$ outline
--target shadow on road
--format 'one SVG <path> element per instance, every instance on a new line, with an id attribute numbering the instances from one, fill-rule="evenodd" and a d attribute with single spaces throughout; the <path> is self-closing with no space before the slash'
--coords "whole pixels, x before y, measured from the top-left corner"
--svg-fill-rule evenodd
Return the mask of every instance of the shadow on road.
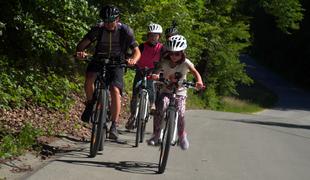
<path id="1" fill-rule="evenodd" d="M 264 125 L 260 127 L 263 127 L 270 130 L 279 132 L 280 133 L 286 134 L 303 138 L 310 140 L 310 137 L 302 135 L 292 132 L 290 132 L 283 130 L 272 128 L 269 126 L 279 127 L 301 129 L 310 130 L 310 125 L 303 125 L 288 123 L 279 122 L 267 121 L 248 120 L 242 119 L 238 120 L 224 119 L 217 119 L 219 120 L 233 122 L 250 124 Z"/>
<path id="2" fill-rule="evenodd" d="M 72 160 L 55 160 L 61 162 L 74 164 L 78 165 L 82 165 L 100 167 L 113 168 L 116 170 L 117 170 L 130 173 L 141 174 L 157 174 L 157 172 L 158 164 L 156 163 L 145 162 L 129 161 L 121 161 L 117 163 L 115 162 L 102 162 L 94 161 Z"/>
<path id="3" fill-rule="evenodd" d="M 310 130 L 310 125 L 302 125 L 289 123 L 277 122 L 267 121 L 269 122 L 263 121 L 247 120 L 230 120 L 232 121 L 244 123 L 253 124 L 265 125 L 272 126 L 276 126 L 288 128 L 292 128 L 305 129 Z"/>

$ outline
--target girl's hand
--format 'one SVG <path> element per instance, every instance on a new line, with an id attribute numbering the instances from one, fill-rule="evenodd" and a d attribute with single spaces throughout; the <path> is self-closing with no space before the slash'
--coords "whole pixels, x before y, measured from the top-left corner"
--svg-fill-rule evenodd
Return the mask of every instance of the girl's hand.
<path id="1" fill-rule="evenodd" d="M 82 51 L 78 52 L 76 52 L 76 58 L 80 60 L 84 60 L 88 55 L 86 52 Z"/>
<path id="2" fill-rule="evenodd" d="M 176 77 L 175 79 L 175 74 L 171 74 L 170 76 L 169 74 L 169 79 L 171 82 L 172 83 L 178 82 L 177 81 Z"/>
<path id="3" fill-rule="evenodd" d="M 199 90 L 205 88 L 205 85 L 204 87 L 203 82 L 196 82 L 195 87 L 195 88 Z"/>
<path id="4" fill-rule="evenodd" d="M 153 74 L 149 76 L 151 77 L 150 78 L 153 80 L 159 80 L 159 75 L 157 74 Z"/>

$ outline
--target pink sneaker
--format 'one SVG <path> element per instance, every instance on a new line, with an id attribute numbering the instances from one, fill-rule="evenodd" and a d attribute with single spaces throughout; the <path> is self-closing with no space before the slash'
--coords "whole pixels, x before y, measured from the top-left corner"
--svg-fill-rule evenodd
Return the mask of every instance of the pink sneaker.
<path id="1" fill-rule="evenodd" d="M 155 135 L 153 135 L 148 141 L 147 139 L 147 144 L 151 146 L 155 146 L 159 145 L 159 137 Z"/>
<path id="2" fill-rule="evenodd" d="M 182 150 L 187 150 L 189 147 L 189 142 L 187 138 L 187 134 L 182 135 L 184 136 L 179 137 L 180 139 L 179 138 L 180 142 L 180 146 Z"/>

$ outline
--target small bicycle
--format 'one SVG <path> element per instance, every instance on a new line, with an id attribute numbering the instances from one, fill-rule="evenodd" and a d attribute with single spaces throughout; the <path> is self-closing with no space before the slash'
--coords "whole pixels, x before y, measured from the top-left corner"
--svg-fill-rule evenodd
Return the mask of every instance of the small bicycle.
<path id="1" fill-rule="evenodd" d="M 152 69 L 146 68 L 140 69 L 137 67 L 135 68 L 141 73 L 142 77 L 143 78 L 139 81 L 138 81 L 135 87 L 139 89 L 137 98 L 136 103 L 136 108 L 134 114 L 133 121 L 135 122 L 136 132 L 136 136 L 135 147 L 138 147 L 139 143 L 142 143 L 144 140 L 145 131 L 146 125 L 150 117 L 150 108 L 151 110 L 150 104 L 149 93 L 147 89 L 148 76 L 152 71 Z"/>
<path id="2" fill-rule="evenodd" d="M 164 173 L 167 163 L 171 144 L 173 146 L 177 144 L 177 131 L 178 117 L 178 113 L 176 105 L 176 94 L 178 87 L 182 86 L 188 88 L 195 88 L 195 83 L 186 81 L 181 81 L 180 79 L 182 75 L 176 71 L 175 76 L 177 80 L 174 84 L 168 80 L 164 79 L 161 76 L 158 82 L 163 84 L 166 86 L 171 86 L 172 84 L 172 95 L 170 98 L 169 105 L 167 109 L 166 110 L 164 119 L 161 122 L 161 129 L 159 141 L 160 149 L 160 155 L 158 169 L 158 173 Z"/>
<path id="3" fill-rule="evenodd" d="M 127 62 L 124 60 L 118 61 L 114 61 L 108 58 L 102 57 L 99 56 L 93 57 L 85 60 L 89 62 L 92 61 L 98 62 L 101 67 L 101 71 L 97 73 L 97 77 L 95 81 L 95 90 L 93 94 L 93 104 L 94 104 L 90 122 L 91 122 L 92 126 L 91 138 L 90 143 L 90 157 L 95 157 L 97 154 L 97 152 L 103 150 L 104 143 L 107 136 L 108 127 L 108 123 L 110 120 L 110 114 L 109 110 L 110 104 L 109 88 L 109 84 L 107 84 L 107 80 L 109 75 L 107 72 L 107 68 L 120 67 L 127 67 Z"/>

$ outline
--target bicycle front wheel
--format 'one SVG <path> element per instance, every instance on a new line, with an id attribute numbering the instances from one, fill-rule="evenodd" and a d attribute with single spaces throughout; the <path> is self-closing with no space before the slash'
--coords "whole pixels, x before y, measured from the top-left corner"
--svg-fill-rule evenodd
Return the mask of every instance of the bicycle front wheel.
<path id="1" fill-rule="evenodd" d="M 166 125 L 164 129 L 162 141 L 160 145 L 160 155 L 158 169 L 158 173 L 161 174 L 165 171 L 168 159 L 170 149 L 171 145 L 172 136 L 173 132 L 173 128 L 172 123 L 173 122 L 175 117 L 175 113 L 170 113 L 167 115 L 166 124 Z"/>
<path id="2" fill-rule="evenodd" d="M 142 124 L 141 119 L 137 118 L 136 121 L 137 125 L 136 134 L 135 147 L 138 147 L 139 145 L 139 143 L 141 131 Z"/>
<path id="3" fill-rule="evenodd" d="M 100 150 L 102 150 L 104 145 L 105 136 L 103 134 L 104 128 L 104 124 L 106 120 L 107 114 L 107 108 L 105 108 L 105 106 L 107 102 L 107 95 L 106 90 L 103 90 L 99 92 L 99 97 L 98 95 L 97 101 L 94 107 L 94 112 L 92 116 L 92 130 L 90 148 L 90 157 L 95 157 L 100 147 Z"/>
<path id="4" fill-rule="evenodd" d="M 140 108 L 139 112 L 141 112 L 140 116 L 141 122 L 141 126 L 140 139 L 140 143 L 142 143 L 144 141 L 146 125 L 147 122 L 149 117 L 150 109 L 149 95 L 147 91 L 144 91 L 143 93 L 143 97 L 141 102 L 143 105 L 144 106 L 140 106 Z"/>

